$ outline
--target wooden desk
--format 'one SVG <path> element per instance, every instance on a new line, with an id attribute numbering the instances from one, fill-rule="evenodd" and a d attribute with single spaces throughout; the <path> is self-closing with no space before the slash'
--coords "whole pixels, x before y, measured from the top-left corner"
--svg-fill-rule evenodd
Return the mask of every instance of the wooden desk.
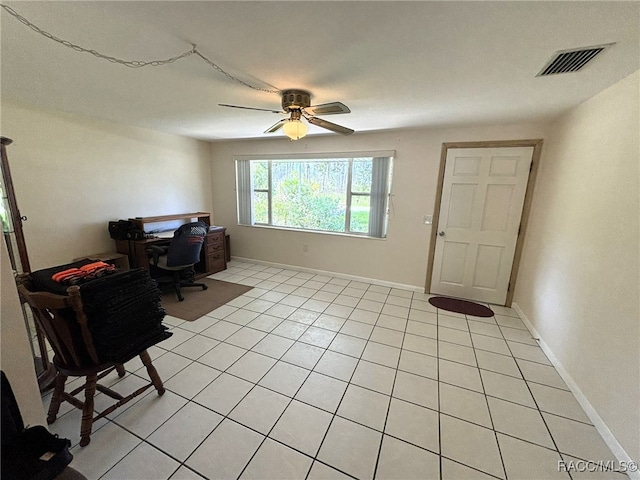
<path id="1" fill-rule="evenodd" d="M 171 240 L 170 239 L 152 238 L 154 239 L 134 240 L 115 240 L 116 244 L 116 251 L 128 256 L 131 268 L 144 268 L 149 269 L 149 256 L 147 249 L 152 245 L 169 245 Z"/>
<path id="2" fill-rule="evenodd" d="M 103 252 L 73 259 L 73 261 L 76 261 L 84 259 L 88 259 L 98 261 L 102 261 L 113 264 L 119 269 L 123 271 L 128 271 L 130 268 L 129 259 L 127 254 L 107 252 Z"/>
<path id="3" fill-rule="evenodd" d="M 129 220 L 135 224 L 137 228 L 146 232 L 147 232 L 153 229 L 149 227 L 152 224 L 159 224 L 178 221 L 182 224 L 194 221 L 201 221 L 211 226 L 210 214 L 206 212 L 195 212 L 193 213 L 188 213 L 172 215 L 168 215 L 149 217 L 140 217 L 130 218 Z"/>
<path id="4" fill-rule="evenodd" d="M 226 229 L 222 227 L 211 227 L 205 238 L 201 253 L 201 260 L 195 266 L 196 273 L 200 276 L 206 276 L 226 269 L 227 260 L 225 236 Z M 171 238 L 150 238 L 141 240 L 115 240 L 117 252 L 128 256 L 131 268 L 144 268 L 149 269 L 149 255 L 147 251 L 151 245 L 170 245 Z M 139 217 L 130 219 L 138 228 L 145 230 L 150 224 L 175 221 L 190 222 L 196 219 L 210 225 L 210 214 L 203 212 L 151 217 Z"/>

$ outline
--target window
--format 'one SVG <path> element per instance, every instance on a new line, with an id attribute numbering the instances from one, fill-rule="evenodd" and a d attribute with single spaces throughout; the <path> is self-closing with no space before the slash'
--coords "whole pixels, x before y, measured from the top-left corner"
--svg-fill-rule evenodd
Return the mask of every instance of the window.
<path id="1" fill-rule="evenodd" d="M 386 236 L 387 214 L 393 152 L 376 152 L 375 154 L 335 155 L 328 157 L 301 158 L 265 157 L 236 157 L 239 224 L 267 226 L 315 231 L 344 233 L 382 238 Z"/>

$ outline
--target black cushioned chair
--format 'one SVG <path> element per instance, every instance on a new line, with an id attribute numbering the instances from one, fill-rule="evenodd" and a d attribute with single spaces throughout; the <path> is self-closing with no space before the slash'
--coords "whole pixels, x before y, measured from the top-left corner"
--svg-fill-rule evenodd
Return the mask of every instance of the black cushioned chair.
<path id="1" fill-rule="evenodd" d="M 200 261 L 200 254 L 208 228 L 207 224 L 203 222 L 191 222 L 183 225 L 176 230 L 173 238 L 168 248 L 166 247 L 151 246 L 150 251 L 152 255 L 149 263 L 168 274 L 163 277 L 155 278 L 160 283 L 169 283 L 173 285 L 179 301 L 184 301 L 181 291 L 181 287 L 199 287 L 205 290 L 209 287 L 203 283 L 195 283 L 195 276 L 194 265 Z"/>

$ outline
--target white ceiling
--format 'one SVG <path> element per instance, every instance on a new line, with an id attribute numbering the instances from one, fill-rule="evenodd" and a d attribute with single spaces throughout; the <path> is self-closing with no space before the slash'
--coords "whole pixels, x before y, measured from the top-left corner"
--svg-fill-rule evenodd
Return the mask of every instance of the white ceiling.
<path id="1" fill-rule="evenodd" d="M 387 129 L 539 121 L 550 119 L 589 98 L 640 68 L 640 2 L 627 2 L 511 2 L 287 1 L 282 2 L 216 1 L 99 1 L 5 2 L 44 31 L 81 46 L 125 60 L 151 60 L 168 58 L 189 50 L 194 42 L 202 53 L 231 74 L 250 84 L 271 89 L 299 88 L 311 91 L 313 105 L 339 100 L 350 107 L 353 113 L 325 118 L 361 132 Z M 194 55 L 166 66 L 132 69 L 72 50 L 37 34 L 1 9 L 1 100 L 82 114 L 118 122 L 206 140 L 261 137 L 264 130 L 281 118 L 277 114 L 218 107 L 218 102 L 279 110 L 279 95 L 252 90 L 227 78 Z M 535 78 L 539 71 L 557 50 L 617 42 L 598 56 L 580 72 Z M 318 127 L 310 126 L 309 134 L 327 133 Z"/>

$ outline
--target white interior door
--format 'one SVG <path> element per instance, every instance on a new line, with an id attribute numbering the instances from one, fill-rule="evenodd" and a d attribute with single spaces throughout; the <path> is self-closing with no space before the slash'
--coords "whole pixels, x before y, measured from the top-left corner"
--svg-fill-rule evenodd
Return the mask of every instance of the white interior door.
<path id="1" fill-rule="evenodd" d="M 534 147 L 499 147 L 495 148 L 450 148 L 447 152 L 432 274 L 431 293 L 503 305 L 506 299 Z"/>

